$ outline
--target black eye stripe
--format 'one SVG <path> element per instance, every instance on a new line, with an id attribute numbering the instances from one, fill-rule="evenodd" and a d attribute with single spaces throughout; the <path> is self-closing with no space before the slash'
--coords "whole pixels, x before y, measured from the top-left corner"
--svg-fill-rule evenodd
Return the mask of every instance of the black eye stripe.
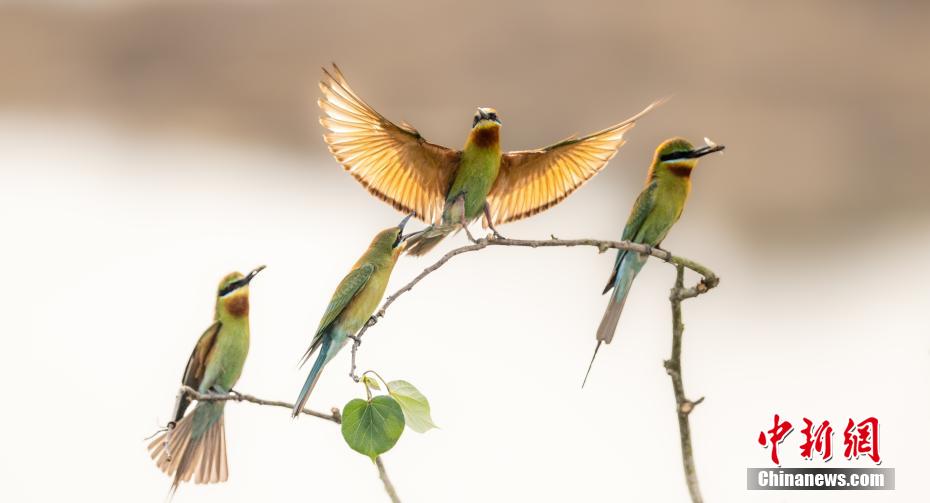
<path id="1" fill-rule="evenodd" d="M 485 119 L 493 121 L 500 122 L 496 113 L 492 112 L 483 117 Z M 474 116 L 472 127 L 475 127 L 482 118 L 481 112 Z"/>
<path id="2" fill-rule="evenodd" d="M 219 296 L 224 296 L 236 290 L 245 284 L 246 284 L 245 278 L 238 280 L 232 282 L 223 288 L 219 292 Z"/>
<path id="3" fill-rule="evenodd" d="M 688 159 L 694 157 L 694 151 L 684 151 L 682 152 L 675 152 L 667 154 L 662 155 L 660 158 L 661 161 L 665 161 L 681 159 Z"/>

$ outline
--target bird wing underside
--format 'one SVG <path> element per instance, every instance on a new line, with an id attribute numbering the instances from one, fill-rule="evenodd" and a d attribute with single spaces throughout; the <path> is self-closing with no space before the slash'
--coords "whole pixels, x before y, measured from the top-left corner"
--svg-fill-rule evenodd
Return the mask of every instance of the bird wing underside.
<path id="1" fill-rule="evenodd" d="M 324 332 L 343 311 L 349 303 L 365 285 L 373 274 L 375 267 L 371 264 L 365 264 L 354 269 L 344 277 L 338 286 L 323 316 L 309 348 L 301 359 L 300 366 L 305 363 L 322 342 Z"/>
<path id="2" fill-rule="evenodd" d="M 560 202 L 605 167 L 607 163 L 624 143 L 624 134 L 635 126 L 635 121 L 662 103 L 658 101 L 651 104 L 638 114 L 620 123 L 595 133 L 579 138 L 572 137 L 542 149 L 510 152 L 502 155 L 500 173 L 488 197 L 493 223 L 500 224 L 522 219 L 545 210 Z"/>
<path id="3" fill-rule="evenodd" d="M 214 347 L 218 334 L 221 328 L 222 324 L 218 319 L 204 331 L 191 354 L 182 378 L 182 383 L 194 389 L 199 389 L 205 374 L 208 358 L 210 353 Z M 180 420 L 183 416 L 190 402 L 186 395 L 181 395 L 177 401 L 174 414 L 174 421 Z"/>
<path id="4" fill-rule="evenodd" d="M 324 97 L 317 102 L 324 114 L 319 121 L 327 131 L 323 137 L 332 155 L 364 186 L 373 194 L 405 213 L 415 213 L 418 218 L 428 223 L 438 221 L 443 209 L 445 196 L 457 167 L 461 153 L 426 141 L 414 128 L 404 124 L 399 126 L 388 120 L 363 101 L 349 86 L 338 67 L 334 63 L 331 70 L 324 69 L 324 78 L 319 84 Z"/>

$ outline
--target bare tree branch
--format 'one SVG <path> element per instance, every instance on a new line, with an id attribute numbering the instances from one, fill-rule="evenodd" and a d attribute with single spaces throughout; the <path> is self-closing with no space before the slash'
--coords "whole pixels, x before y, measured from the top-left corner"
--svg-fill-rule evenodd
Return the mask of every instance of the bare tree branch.
<path id="1" fill-rule="evenodd" d="M 362 335 L 384 317 L 388 307 L 427 276 L 441 267 L 454 257 L 466 253 L 478 251 L 491 246 L 509 246 L 534 248 L 547 247 L 570 247 L 583 246 L 596 247 L 601 254 L 609 249 L 628 250 L 656 257 L 676 266 L 676 281 L 670 296 L 673 319 L 673 336 L 671 357 L 663 363 L 667 372 L 671 377 L 677 406 L 682 457 L 687 486 L 693 503 L 703 503 L 697 478 L 692 449 L 689 416 L 695 406 L 703 402 L 704 396 L 694 402 L 685 397 L 681 373 L 681 344 L 684 327 L 681 315 L 681 304 L 683 300 L 696 297 L 719 285 L 719 278 L 708 268 L 692 260 L 676 256 L 665 250 L 633 242 L 587 239 L 562 240 L 553 236 L 548 240 L 527 240 L 490 237 L 477 240 L 472 239 L 473 244 L 451 250 L 387 298 L 380 309 L 352 339 L 350 376 L 357 382 L 361 379 L 356 374 L 356 358 Z M 684 269 L 690 269 L 701 276 L 700 281 L 691 287 L 684 287 Z M 385 488 L 391 495 L 390 483 L 384 475 Z"/>
<path id="2" fill-rule="evenodd" d="M 264 406 L 273 406 L 293 410 L 294 405 L 286 402 L 262 399 L 254 396 L 233 391 L 227 394 L 201 393 L 191 387 L 182 385 L 178 395 L 185 394 L 194 400 L 207 402 L 212 401 L 227 401 L 248 402 Z M 387 473 L 382 458 L 379 456 L 374 459 L 385 490 L 393 503 L 402 503 Z M 305 408 L 301 409 L 301 413 L 339 424 L 343 423 L 339 408 L 333 407 L 329 414 Z"/>
<path id="3" fill-rule="evenodd" d="M 677 273 L 675 285 L 670 294 L 673 322 L 673 336 L 671 357 L 663 363 L 672 380 L 678 415 L 683 464 L 687 485 L 693 503 L 703 503 L 699 488 L 693 456 L 688 416 L 704 398 L 692 401 L 685 397 L 681 373 L 681 346 L 684 327 L 681 314 L 681 302 L 705 293 L 719 284 L 719 278 L 709 269 L 694 261 L 674 255 L 668 251 L 633 242 L 586 239 L 562 240 L 553 236 L 548 240 L 526 240 L 491 237 L 476 240 L 472 244 L 451 250 L 391 295 L 386 298 L 380 309 L 352 339 L 350 376 L 357 382 L 361 379 L 356 373 L 356 359 L 361 337 L 385 315 L 386 311 L 400 296 L 409 291 L 427 276 L 437 270 L 457 255 L 481 250 L 490 246 L 507 246 L 537 248 L 546 247 L 572 247 L 581 246 L 596 247 L 601 254 L 609 249 L 626 250 L 653 256 L 675 265 Z M 286 402 L 267 400 L 233 391 L 228 394 L 201 393 L 187 386 L 182 386 L 179 392 L 199 401 L 244 401 L 262 405 L 293 409 L 293 405 Z M 375 460 L 384 489 L 394 503 L 401 503 L 397 493 L 387 474 L 382 458 L 378 456 Z M 338 408 L 333 408 L 329 414 L 304 408 L 301 413 L 340 424 L 342 420 Z M 700 281 L 691 287 L 684 287 L 684 269 L 690 269 L 701 276 Z"/>
<path id="4" fill-rule="evenodd" d="M 293 409 L 294 405 L 281 401 L 275 401 L 258 398 L 254 396 L 240 393 L 233 391 L 227 394 L 201 393 L 191 387 L 182 385 L 179 391 L 179 395 L 184 394 L 195 400 L 204 402 L 219 401 L 243 401 L 261 405 Z M 305 408 L 301 410 L 301 413 L 340 424 L 341 418 L 337 408 L 333 408 L 330 414 L 316 411 Z"/>
<path id="5" fill-rule="evenodd" d="M 409 291 L 427 276 L 441 267 L 454 257 L 466 253 L 478 251 L 491 246 L 507 246 L 537 248 L 544 247 L 575 247 L 579 246 L 596 247 L 600 254 L 610 249 L 632 251 L 653 256 L 680 267 L 687 268 L 701 275 L 702 279 L 692 287 L 682 290 L 682 298 L 694 297 L 705 293 L 719 284 L 719 279 L 711 270 L 696 262 L 685 258 L 676 256 L 665 250 L 633 242 L 589 239 L 562 240 L 553 236 L 547 240 L 528 240 L 493 237 L 479 239 L 472 244 L 451 250 L 433 264 L 426 268 L 411 281 L 386 298 L 380 309 L 353 338 L 353 344 L 351 350 L 351 360 L 350 375 L 357 383 L 360 379 L 356 372 L 356 359 L 358 348 L 361 343 L 361 337 L 385 315 L 386 311 L 400 296 Z"/>
<path id="6" fill-rule="evenodd" d="M 678 264 L 675 285 L 671 290 L 670 299 L 672 310 L 672 345 L 670 358 L 664 362 L 664 367 L 671 378 L 674 392 L 679 428 L 683 467 L 687 486 L 693 503 L 702 503 L 703 499 L 701 495 L 694 462 L 689 419 L 690 414 L 696 406 L 704 401 L 704 396 L 693 402 L 686 398 L 681 372 L 681 351 L 684 326 L 682 319 L 681 302 L 685 299 L 694 297 L 704 292 L 695 287 L 689 288 L 684 288 L 684 265 Z"/>

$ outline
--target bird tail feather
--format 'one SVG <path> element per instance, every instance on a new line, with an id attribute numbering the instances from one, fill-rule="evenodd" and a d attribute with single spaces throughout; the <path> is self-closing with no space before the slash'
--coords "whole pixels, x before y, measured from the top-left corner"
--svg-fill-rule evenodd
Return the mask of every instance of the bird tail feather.
<path id="1" fill-rule="evenodd" d="M 174 495 L 180 483 L 193 480 L 198 484 L 225 482 L 228 478 L 227 452 L 225 436 L 224 413 L 225 402 L 199 402 L 193 411 L 152 441 L 148 447 L 151 456 L 161 471 L 174 478 L 169 493 L 169 499 Z"/>
<path id="2" fill-rule="evenodd" d="M 416 236 L 411 237 L 406 248 L 406 254 L 414 256 L 423 256 L 437 246 L 450 232 L 453 228 L 443 228 L 431 227 L 431 228 Z"/>
<path id="3" fill-rule="evenodd" d="M 613 285 L 614 290 L 607 307 L 597 332 L 597 341 L 609 344 L 612 340 L 630 289 L 634 279 L 645 263 L 647 258 L 638 253 L 628 253 L 621 259 L 618 269 L 615 273 Z"/>
<path id="4" fill-rule="evenodd" d="M 582 384 L 583 389 L 588 378 L 598 351 L 603 341 L 598 340 L 597 344 L 591 359 L 584 378 Z"/>
<path id="5" fill-rule="evenodd" d="M 328 361 L 327 357 L 332 344 L 332 338 L 329 334 L 325 334 L 320 345 L 319 353 L 300 393 L 292 411 L 292 417 L 297 417 L 308 400 L 311 393 L 320 377 L 322 369 Z"/>

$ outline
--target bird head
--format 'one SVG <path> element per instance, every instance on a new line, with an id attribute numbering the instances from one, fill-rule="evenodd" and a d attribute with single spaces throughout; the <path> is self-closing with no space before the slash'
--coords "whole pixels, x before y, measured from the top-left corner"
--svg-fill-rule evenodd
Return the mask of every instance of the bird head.
<path id="1" fill-rule="evenodd" d="M 682 138 L 675 138 L 664 141 L 656 150 L 653 166 L 669 169 L 673 171 L 680 170 L 684 170 L 689 171 L 695 167 L 699 158 L 714 152 L 722 151 L 725 147 L 723 145 L 709 144 L 700 148 L 696 148 L 688 141 Z"/>
<path id="2" fill-rule="evenodd" d="M 478 107 L 473 119 L 473 129 L 490 128 L 498 128 L 501 126 L 501 122 L 498 117 L 495 109 L 487 107 Z"/>
<path id="3" fill-rule="evenodd" d="M 406 246 L 406 240 L 410 237 L 422 233 L 423 231 L 412 233 L 405 236 L 403 231 L 408 221 L 414 216 L 413 212 L 404 217 L 398 225 L 384 230 L 378 233 L 375 237 L 370 248 L 375 248 L 389 252 L 392 258 L 396 259 Z"/>
<path id="4" fill-rule="evenodd" d="M 263 265 L 254 269 L 246 275 L 239 272 L 233 272 L 225 276 L 221 281 L 218 288 L 217 297 L 217 310 L 227 312 L 235 316 L 248 315 L 248 297 L 249 291 L 248 286 L 251 280 L 266 267 Z"/>

